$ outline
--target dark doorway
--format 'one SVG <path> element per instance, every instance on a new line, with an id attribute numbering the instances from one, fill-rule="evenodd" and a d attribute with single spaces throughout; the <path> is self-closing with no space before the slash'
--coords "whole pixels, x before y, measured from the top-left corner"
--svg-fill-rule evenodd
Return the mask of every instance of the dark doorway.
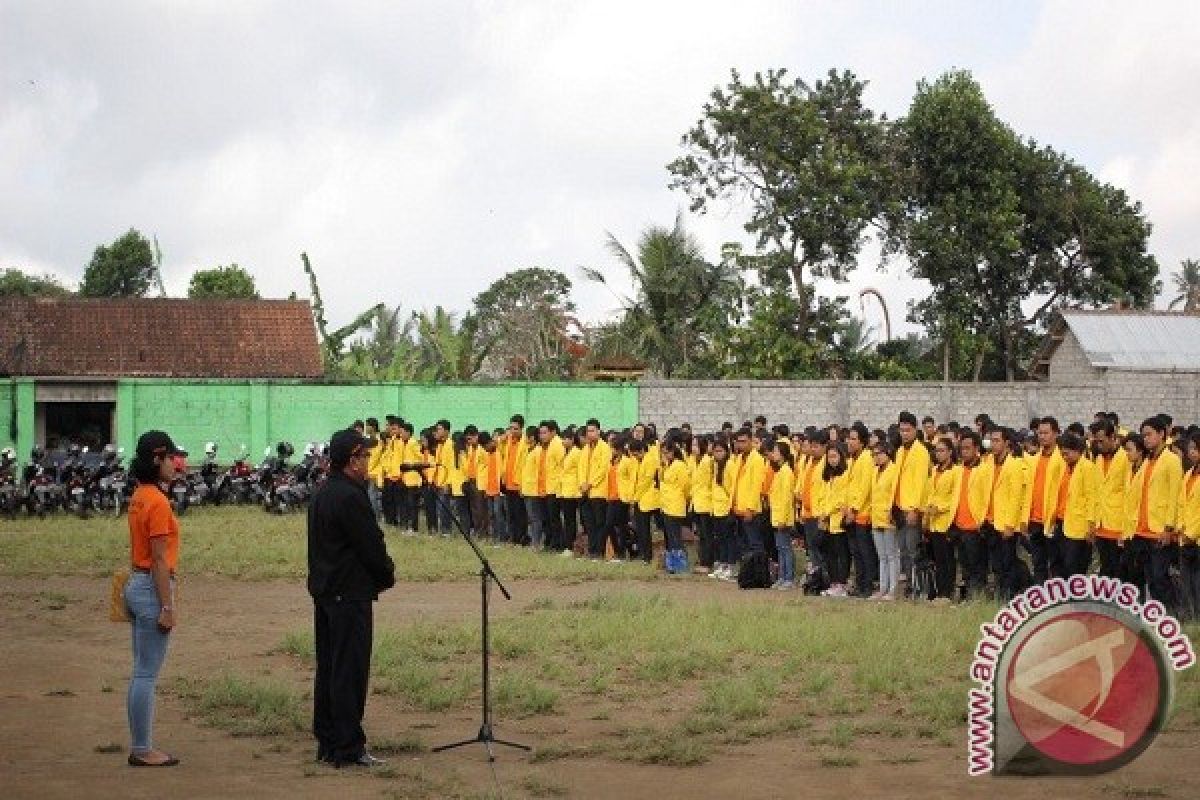
<path id="1" fill-rule="evenodd" d="M 54 402 L 43 404 L 45 411 L 45 444 L 48 449 L 62 449 L 73 443 L 86 446 L 94 452 L 112 441 L 112 429 L 115 406 L 114 402 Z"/>

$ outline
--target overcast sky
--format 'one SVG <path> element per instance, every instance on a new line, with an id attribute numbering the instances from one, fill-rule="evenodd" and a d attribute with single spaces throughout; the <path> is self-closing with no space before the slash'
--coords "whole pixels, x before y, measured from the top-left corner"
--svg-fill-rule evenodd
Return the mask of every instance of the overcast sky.
<path id="1" fill-rule="evenodd" d="M 868 103 L 893 117 L 904 113 L 917 81 L 954 67 L 972 69 L 1000 116 L 1020 132 L 1063 150 L 1143 202 L 1155 229 L 1151 244 L 1166 278 L 1183 257 L 1200 257 L 1200 3 L 1004 2 L 469 2 L 75 2 L 0 0 L 0 266 L 54 273 L 76 283 L 95 246 L 135 227 L 161 241 L 168 292 L 183 295 L 192 271 L 234 261 L 252 271 L 264 296 L 308 295 L 298 253 L 308 251 L 320 276 L 330 316 L 339 322 L 380 300 L 409 309 L 441 305 L 464 311 L 476 293 L 507 271 L 532 265 L 561 269 L 577 284 L 574 296 L 586 320 L 602 319 L 617 305 L 608 290 L 582 282 L 581 264 L 621 273 L 602 248 L 606 229 L 631 245 L 645 224 L 669 224 L 687 199 L 669 190 L 665 164 L 678 154 L 680 136 L 696 120 L 708 92 L 736 67 L 744 72 L 777 66 L 813 80 L 831 67 L 848 68 L 869 81 Z M 850 284 L 822 286 L 822 293 L 855 295 L 863 285 L 885 290 L 896 321 L 919 288 L 904 280 L 902 262 L 881 274 L 869 250 Z M 733 205 L 687 221 L 714 259 L 723 241 L 742 240 L 746 209 Z"/>

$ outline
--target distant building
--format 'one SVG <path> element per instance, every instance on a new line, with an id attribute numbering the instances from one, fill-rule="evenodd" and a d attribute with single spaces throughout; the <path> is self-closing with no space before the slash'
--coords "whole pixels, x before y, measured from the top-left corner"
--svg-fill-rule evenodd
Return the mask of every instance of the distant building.
<path id="1" fill-rule="evenodd" d="M 1146 384 L 1154 382 L 1157 376 L 1184 373 L 1200 373 L 1200 315 L 1149 311 L 1091 311 L 1069 310 L 1059 313 L 1052 322 L 1047 336 L 1034 359 L 1031 372 L 1034 378 L 1056 384 L 1083 384 L 1100 382 L 1124 372 L 1123 380 Z"/>
<path id="2" fill-rule="evenodd" d="M 92 299 L 0 298 L 0 379 L 7 379 L 13 420 L 17 415 L 17 381 L 33 385 L 33 430 L 13 439 L 53 445 L 65 435 L 97 447 L 117 439 L 118 379 L 137 378 L 224 379 L 318 379 L 324 372 L 310 305 L 305 301 L 275 300 L 206 300 L 142 298 Z"/>

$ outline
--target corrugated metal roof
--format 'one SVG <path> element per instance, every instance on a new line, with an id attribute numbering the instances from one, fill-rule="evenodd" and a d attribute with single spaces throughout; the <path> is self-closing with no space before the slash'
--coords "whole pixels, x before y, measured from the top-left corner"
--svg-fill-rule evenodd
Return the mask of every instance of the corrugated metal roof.
<path id="1" fill-rule="evenodd" d="M 1200 371 L 1200 315 L 1165 313 L 1096 313 L 1063 311 L 1062 315 L 1092 365 L 1098 368 L 1111 368 L 1142 371 Z"/>

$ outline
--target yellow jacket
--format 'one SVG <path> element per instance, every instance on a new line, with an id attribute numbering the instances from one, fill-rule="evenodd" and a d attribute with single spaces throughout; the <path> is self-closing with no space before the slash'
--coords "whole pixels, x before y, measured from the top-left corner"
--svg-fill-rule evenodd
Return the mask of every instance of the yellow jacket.
<path id="1" fill-rule="evenodd" d="M 371 482 L 378 487 L 382 487 L 384 479 L 384 464 L 385 446 L 383 440 L 377 437 L 374 445 L 369 448 L 368 469 L 368 477 Z"/>
<path id="2" fill-rule="evenodd" d="M 464 487 L 468 462 L 470 455 L 467 450 L 458 451 L 451 445 L 451 453 L 453 466 L 448 475 L 447 484 L 453 497 L 464 497 Z"/>
<path id="3" fill-rule="evenodd" d="M 1200 540 L 1200 468 L 1194 468 L 1182 477 L 1180 496 L 1178 504 L 1178 520 L 1176 524 L 1176 530 L 1186 537 L 1194 542 Z"/>
<path id="4" fill-rule="evenodd" d="M 1006 457 L 997 474 L 993 474 L 993 489 L 991 501 L 992 519 L 993 526 L 998 532 L 1009 531 L 1018 531 L 1024 523 L 1026 469 L 1022 459 L 1010 453 Z M 992 466 L 995 470 L 995 460 Z"/>
<path id="5" fill-rule="evenodd" d="M 811 457 L 806 457 L 803 469 L 797 469 L 795 473 L 795 494 L 797 502 L 801 509 L 801 516 L 805 519 L 811 519 L 817 516 L 815 509 L 814 498 L 817 485 L 821 480 L 825 465 L 824 457 L 819 458 L 814 461 Z"/>
<path id="6" fill-rule="evenodd" d="M 791 466 L 785 463 L 777 469 L 773 479 L 768 499 L 771 525 L 772 529 L 790 528 L 795 525 L 794 472 Z"/>
<path id="7" fill-rule="evenodd" d="M 528 448 L 522 464 L 520 487 L 520 492 L 523 497 L 538 497 L 538 481 L 541 445 L 535 445 Z"/>
<path id="8" fill-rule="evenodd" d="M 638 510 L 645 512 L 655 511 L 660 509 L 659 490 L 655 483 L 659 468 L 658 464 L 653 461 L 648 453 L 643 455 L 638 466 L 634 496 Z"/>
<path id="9" fill-rule="evenodd" d="M 758 451 L 753 451 L 746 455 L 732 456 L 726 470 L 733 469 L 735 476 L 735 483 L 733 491 L 733 513 L 738 514 L 757 514 L 762 512 L 762 496 L 761 492 L 766 468 L 766 461 Z"/>
<path id="10" fill-rule="evenodd" d="M 511 491 L 516 491 L 521 488 L 523 480 L 525 458 L 528 452 L 528 443 L 523 434 L 518 434 L 514 442 L 511 432 L 499 441 L 497 448 L 501 455 L 502 481 L 502 488 Z"/>
<path id="11" fill-rule="evenodd" d="M 945 470 L 934 469 L 928 479 L 925 504 L 926 512 L 926 523 L 930 532 L 945 534 L 952 524 L 957 506 L 961 482 L 961 468 L 957 465 L 953 465 Z"/>
<path id="12" fill-rule="evenodd" d="M 679 518 L 685 517 L 687 513 L 688 496 L 690 488 L 690 476 L 688 466 L 681 460 L 677 459 L 669 465 L 662 467 L 660 483 L 660 503 L 664 515 Z"/>
<path id="13" fill-rule="evenodd" d="M 1096 512 L 1098 507 L 1097 498 L 1099 486 L 1099 471 L 1095 464 L 1086 458 L 1080 458 L 1075 467 L 1064 473 L 1064 480 L 1068 481 L 1066 501 L 1062 519 L 1063 533 L 1066 538 L 1077 540 L 1086 539 L 1096 519 Z"/>
<path id="14" fill-rule="evenodd" d="M 607 498 L 611 501 L 615 500 L 627 504 L 632 504 L 636 499 L 637 478 L 639 469 L 639 461 L 626 453 L 619 458 L 617 467 L 618 473 L 618 498 Z"/>
<path id="15" fill-rule="evenodd" d="M 901 446 L 897 451 L 895 460 L 898 466 L 898 475 L 895 492 L 895 505 L 902 511 L 920 511 L 924 499 L 931 469 L 931 460 L 928 448 L 919 441 L 915 441 L 908 447 Z"/>
<path id="16" fill-rule="evenodd" d="M 1128 457 L 1123 448 L 1118 448 L 1111 457 L 1097 456 L 1094 461 L 1099 477 L 1096 501 L 1097 509 L 1095 517 L 1098 530 L 1097 535 L 1111 539 L 1121 538 L 1125 529 L 1125 496 L 1132 476 Z"/>
<path id="17" fill-rule="evenodd" d="M 561 468 L 560 479 L 556 495 L 565 499 L 578 499 L 580 495 L 580 483 L 578 479 L 578 466 L 581 451 L 579 447 L 572 447 L 569 451 L 564 452 Z"/>
<path id="18" fill-rule="evenodd" d="M 556 495 L 561 485 L 564 468 L 565 448 L 560 437 L 555 435 L 545 447 L 546 457 L 544 465 L 539 461 L 539 481 L 544 481 L 545 495 Z"/>
<path id="19" fill-rule="evenodd" d="M 718 483 L 717 476 L 717 465 L 714 459 L 711 482 L 712 515 L 716 518 L 724 518 L 729 516 L 732 510 L 732 498 L 735 474 L 732 457 L 726 462 L 722 480 Z"/>
<path id="20" fill-rule="evenodd" d="M 1053 521 L 1059 495 L 1060 482 L 1065 469 L 1065 462 L 1058 447 L 1056 446 L 1049 457 L 1044 457 L 1040 452 L 1036 456 L 1026 457 L 1027 476 L 1024 519 L 1026 523 L 1040 521 L 1034 519 L 1033 499 L 1037 472 L 1040 463 L 1045 463 L 1044 480 L 1042 490 L 1042 522 L 1048 529 Z"/>
<path id="21" fill-rule="evenodd" d="M 882 530 L 894 528 L 892 516 L 892 500 L 894 496 L 898 470 L 895 462 L 890 461 L 883 469 L 875 468 L 870 505 L 870 522 L 873 529 Z"/>
<path id="22" fill-rule="evenodd" d="M 1128 529 L 1144 538 L 1158 539 L 1167 526 L 1174 526 L 1178 518 L 1178 505 L 1183 476 L 1182 464 L 1178 456 L 1164 447 L 1159 456 L 1154 459 L 1146 457 L 1131 481 L 1129 495 L 1126 506 L 1131 513 Z M 1146 526 L 1140 523 L 1143 500 L 1146 508 Z"/>
<path id="23" fill-rule="evenodd" d="M 583 492 L 581 488 L 581 496 L 589 496 L 599 499 L 607 496 L 607 474 L 612 458 L 611 449 L 606 441 L 598 440 L 595 445 L 585 444 L 582 449 L 578 464 L 577 480 L 581 487 L 589 485 L 596 491 Z"/>
<path id="24" fill-rule="evenodd" d="M 422 454 L 420 445 L 416 437 L 410 437 L 407 442 L 398 442 L 401 446 L 397 449 L 398 457 L 396 467 L 403 463 L 422 463 L 425 459 Z M 421 486 L 421 474 L 417 472 L 403 472 L 399 478 L 405 487 L 414 488 Z"/>
<path id="25" fill-rule="evenodd" d="M 869 524 L 871 515 L 871 499 L 875 473 L 875 468 L 870 450 L 864 449 L 855 458 L 848 458 L 847 483 L 845 505 L 856 512 L 855 523 Z"/>
<path id="26" fill-rule="evenodd" d="M 812 490 L 812 503 L 815 516 L 819 519 L 828 518 L 828 533 L 833 534 L 840 534 L 844 533 L 843 511 L 849 472 L 844 470 L 840 475 L 834 476 L 829 480 L 824 480 L 823 475 L 815 475 Z"/>
<path id="27" fill-rule="evenodd" d="M 500 478 L 502 471 L 502 462 L 499 450 L 489 453 L 481 447 L 476 480 L 477 487 L 480 492 L 489 497 L 497 496 L 502 488 Z M 493 478 L 497 481 L 493 491 L 492 484 Z"/>
<path id="28" fill-rule="evenodd" d="M 714 465 L 712 457 L 706 454 L 696 463 L 693 474 L 692 487 L 692 508 L 698 514 L 711 514 L 713 502 L 712 495 L 713 469 Z"/>
<path id="29" fill-rule="evenodd" d="M 449 435 L 446 440 L 436 445 L 436 450 L 433 483 L 439 489 L 450 485 L 456 478 L 454 474 L 457 468 L 453 443 Z"/>
<path id="30" fill-rule="evenodd" d="M 994 470 L 992 465 L 981 460 L 967 475 L 967 470 L 964 466 L 959 465 L 961 476 L 967 476 L 967 501 L 968 511 L 975 525 L 974 530 L 978 530 L 986 520 L 986 516 L 992 493 Z M 955 513 L 951 521 L 953 525 L 956 520 L 962 488 L 960 484 L 959 494 L 955 498 Z"/>
<path id="31" fill-rule="evenodd" d="M 398 469 L 399 464 L 403 463 L 404 444 L 396 437 L 381 441 L 372 458 L 377 459 L 381 480 L 399 480 L 401 475 Z"/>

